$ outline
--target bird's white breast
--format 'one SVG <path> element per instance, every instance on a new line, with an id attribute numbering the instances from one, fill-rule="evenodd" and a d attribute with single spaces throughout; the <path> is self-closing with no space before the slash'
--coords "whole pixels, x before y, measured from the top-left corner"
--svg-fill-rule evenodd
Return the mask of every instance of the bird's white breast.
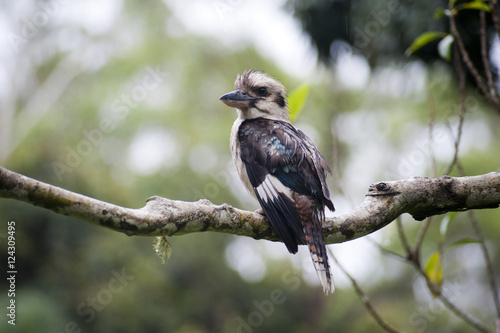
<path id="1" fill-rule="evenodd" d="M 251 195 L 255 197 L 255 193 L 253 188 L 248 177 L 245 166 L 242 161 L 241 158 L 238 135 L 239 128 L 244 120 L 239 116 L 235 121 L 232 127 L 230 137 L 230 148 L 233 160 L 235 166 L 239 176 L 244 185 L 250 193 Z"/>
<path id="2" fill-rule="evenodd" d="M 249 180 L 245 165 L 241 159 L 241 154 L 238 135 L 239 129 L 242 123 L 245 119 L 238 117 L 235 121 L 232 128 L 230 138 L 230 148 L 234 164 L 242 182 L 252 196 L 256 197 L 255 191 L 257 191 L 262 199 L 266 201 L 277 199 L 278 192 L 287 195 L 291 200 L 292 196 L 291 190 L 284 185 L 273 175 L 267 175 L 263 183 L 255 189 L 254 188 Z"/>

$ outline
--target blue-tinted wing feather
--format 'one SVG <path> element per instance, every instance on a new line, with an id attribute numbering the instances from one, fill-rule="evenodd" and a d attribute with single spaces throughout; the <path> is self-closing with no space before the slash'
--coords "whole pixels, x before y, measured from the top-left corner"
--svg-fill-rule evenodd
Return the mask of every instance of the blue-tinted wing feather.
<path id="1" fill-rule="evenodd" d="M 323 157 L 312 142 L 305 134 L 288 123 L 280 121 L 258 118 L 244 121 L 240 127 L 239 139 L 242 149 L 242 158 L 244 162 L 254 162 L 264 167 L 268 173 L 274 175 L 286 186 L 295 192 L 315 198 L 319 203 L 334 210 L 333 205 L 330 200 L 327 186 L 325 173 L 331 171 Z M 243 153 L 244 149 L 247 154 Z"/>

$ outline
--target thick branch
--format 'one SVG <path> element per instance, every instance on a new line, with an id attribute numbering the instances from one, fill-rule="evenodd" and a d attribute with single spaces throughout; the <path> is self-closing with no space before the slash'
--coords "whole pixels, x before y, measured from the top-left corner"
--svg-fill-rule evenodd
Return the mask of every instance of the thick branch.
<path id="1" fill-rule="evenodd" d="M 194 232 L 213 231 L 247 236 L 257 239 L 279 240 L 265 217 L 259 213 L 240 210 L 227 204 L 215 205 L 207 200 L 192 202 L 177 201 L 155 196 L 147 200 L 146 206 L 139 209 L 126 208 L 94 199 L 35 180 L 0 167 L 0 198 L 9 198 L 22 201 L 102 226 L 131 235 L 154 236 L 162 235 L 167 236 L 180 235 Z M 387 182 L 381 182 L 371 185 L 364 201 L 350 213 L 327 219 L 323 232 L 327 243 L 338 243 L 358 238 L 378 230 L 390 223 L 403 213 L 409 213 L 417 220 L 451 211 L 463 211 L 471 209 L 496 208 L 500 205 L 500 173 L 491 173 L 478 176 L 454 178 L 446 176 L 435 178 L 427 178 L 419 177 Z"/>

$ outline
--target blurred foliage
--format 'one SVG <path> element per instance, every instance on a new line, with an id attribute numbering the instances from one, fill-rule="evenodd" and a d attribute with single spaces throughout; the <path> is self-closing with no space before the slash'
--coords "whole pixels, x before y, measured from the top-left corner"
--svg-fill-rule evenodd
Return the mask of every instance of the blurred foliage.
<path id="1" fill-rule="evenodd" d="M 299 116 L 303 109 L 309 92 L 309 85 L 303 84 L 291 91 L 289 94 L 287 99 L 288 103 L 288 107 L 290 115 L 290 121 L 293 123 L 298 116 Z"/>
<path id="2" fill-rule="evenodd" d="M 389 64 L 393 62 L 404 62 L 403 56 L 406 50 L 420 34 L 430 31 L 438 31 L 445 34 L 449 33 L 449 27 L 448 18 L 442 14 L 448 9 L 448 0 L 435 1 L 431 0 L 412 1 L 408 0 L 379 0 L 367 2 L 360 0 L 288 0 L 288 7 L 301 23 L 304 30 L 310 37 L 318 53 L 319 60 L 324 63 L 335 62 L 340 51 L 334 42 L 341 40 L 347 42 L 358 53 L 366 57 L 372 67 Z M 478 9 L 486 6 L 478 6 L 479 1 L 457 0 L 453 7 L 461 9 L 456 17 L 457 27 L 470 54 L 470 58 L 480 73 L 484 73 L 484 67 L 481 59 L 479 13 Z M 428 43 L 413 54 L 426 63 L 442 62 L 451 68 L 452 64 L 440 56 L 438 49 L 439 39 Z M 491 16 L 488 14 L 486 19 L 488 40 L 492 41 L 496 34 L 493 25 Z M 469 82 L 475 87 L 475 81 L 469 76 Z"/>
<path id="3" fill-rule="evenodd" d="M 236 113 L 219 102 L 219 96 L 233 89 L 235 75 L 249 68 L 263 69 L 280 79 L 291 92 L 305 81 L 288 74 L 249 44 L 228 45 L 213 37 L 173 32 L 167 27 L 183 27 L 170 9 L 169 2 L 125 1 L 115 9 L 113 25 L 99 33 L 97 20 L 85 28 L 71 20 L 47 24 L 8 58 L 7 79 L 1 81 L 1 164 L 21 174 L 105 201 L 129 207 L 142 207 L 149 196 L 158 195 L 173 199 L 194 201 L 204 198 L 217 204 L 228 203 L 244 209 L 257 209 L 257 204 L 242 189 L 232 167 L 227 140 Z M 15 328 L 0 320 L 1 332 L 299 332 L 382 332 L 337 270 L 337 291 L 326 298 L 318 285 L 306 250 L 290 257 L 282 245 L 252 240 L 235 255 L 232 244 L 241 237 L 212 233 L 202 233 L 169 238 L 173 256 L 163 265 L 153 249 L 153 238 L 127 236 L 12 200 L 0 200 L 0 222 L 16 221 L 17 319 Z M 443 4 L 426 1 L 401 2 L 402 10 L 361 52 L 371 65 L 367 81 L 355 87 L 348 87 L 338 72 L 348 64 L 321 66 L 312 75 L 304 108 L 294 123 L 314 139 L 335 172 L 329 180 L 337 209 L 347 211 L 362 201 L 368 184 L 381 180 L 433 175 L 431 157 L 435 158 L 437 176 L 451 162 L 459 112 L 456 82 L 447 65 L 403 59 L 403 52 L 420 32 L 446 26 L 427 14 Z M 360 240 L 333 246 L 338 256 L 352 270 L 385 320 L 407 332 L 470 332 L 470 328 L 435 302 L 411 266 L 390 257 L 380 256 L 371 242 Z M 473 230 L 465 214 L 458 214 L 446 229 L 445 245 L 452 244 L 441 258 L 443 289 L 451 292 L 460 307 L 490 324 L 494 318 L 482 259 L 477 243 L 456 241 L 473 238 Z M 344 36 L 345 25 L 362 29 L 373 20 L 370 13 L 383 11 L 387 2 L 333 1 L 295 2 L 295 14 L 302 19 L 305 31 L 312 34 L 321 57 L 329 59 L 331 42 Z M 499 170 L 500 120 L 472 89 L 467 91 L 468 110 L 460 150 L 461 163 L 469 176 Z M 476 212 L 494 263 L 499 263 L 500 251 L 496 239 L 500 231 L 498 210 Z M 39 9 L 39 3 L 26 1 L 19 10 L 17 2 L 2 2 L 2 18 L 18 30 L 24 19 Z M 403 252 L 394 226 L 390 226 L 372 236 L 390 251 Z M 435 254 L 440 238 L 439 223 L 431 223 L 422 248 L 422 260 Z M 405 216 L 402 221 L 409 239 L 413 240 L 421 224 Z M 6 263 L 5 238 L 1 238 L 0 262 Z M 429 115 L 433 115 L 434 140 L 429 139 Z M 364 65 L 366 59 L 353 52 L 352 57 Z M 428 48 L 422 59 L 435 59 Z M 0 306 L 5 309 L 7 298 L 2 296 Z M 3 278 L 0 288 L 3 294 L 7 288 Z M 358 252 L 365 245 L 370 250 Z"/>

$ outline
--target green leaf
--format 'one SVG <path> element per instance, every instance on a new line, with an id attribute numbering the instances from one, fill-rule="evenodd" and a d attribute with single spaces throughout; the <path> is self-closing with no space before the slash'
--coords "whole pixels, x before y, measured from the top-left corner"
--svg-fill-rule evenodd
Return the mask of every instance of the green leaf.
<path id="1" fill-rule="evenodd" d="M 443 278 L 442 257 L 440 252 L 434 252 L 429 258 L 425 266 L 424 270 L 429 278 L 429 280 L 435 284 L 440 290 L 441 287 Z"/>
<path id="2" fill-rule="evenodd" d="M 438 52 L 441 57 L 445 60 L 447 61 L 451 61 L 452 51 L 452 46 L 454 41 L 454 37 L 452 35 L 448 35 L 440 41 L 438 45 Z"/>
<path id="3" fill-rule="evenodd" d="M 449 11 L 446 9 L 442 8 L 438 8 L 434 13 L 434 19 L 436 20 L 444 16 L 448 16 L 449 15 Z"/>
<path id="4" fill-rule="evenodd" d="M 454 247 L 471 244 L 479 244 L 481 243 L 477 240 L 473 238 L 463 238 L 458 240 L 457 240 L 447 245 L 444 251 L 446 251 Z"/>
<path id="5" fill-rule="evenodd" d="M 418 36 L 408 48 L 405 52 L 405 56 L 409 56 L 416 51 L 427 44 L 437 39 L 446 37 L 447 35 L 446 33 L 442 32 L 434 32 L 430 31 L 432 32 L 425 32 Z"/>
<path id="6" fill-rule="evenodd" d="M 457 12 L 463 9 L 468 9 L 483 10 L 487 12 L 490 12 L 490 9 L 488 5 L 481 0 L 475 0 L 470 2 L 459 5 L 458 6 L 454 8 Z"/>
<path id="7" fill-rule="evenodd" d="M 308 96 L 309 90 L 309 84 L 302 84 L 291 92 L 288 97 L 288 106 L 290 114 L 290 121 L 293 123 L 303 109 L 305 102 Z"/>
<path id="8" fill-rule="evenodd" d="M 457 214 L 457 212 L 452 212 L 450 213 L 445 215 L 445 216 L 441 222 L 440 229 L 440 236 L 443 240 L 445 235 L 446 234 L 449 223 L 454 219 Z"/>
<path id="9" fill-rule="evenodd" d="M 447 248 L 464 245 L 471 244 L 477 244 L 481 243 L 477 240 L 472 238 L 462 238 L 447 245 Z"/>

